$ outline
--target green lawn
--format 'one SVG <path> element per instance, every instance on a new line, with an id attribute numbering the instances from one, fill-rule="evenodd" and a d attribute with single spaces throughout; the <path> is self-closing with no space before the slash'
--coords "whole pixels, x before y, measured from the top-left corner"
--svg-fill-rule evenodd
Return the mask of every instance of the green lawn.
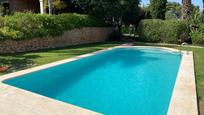
<path id="1" fill-rule="evenodd" d="M 12 67 L 9 72 L 15 71 L 40 65 L 56 61 L 64 59 L 73 57 L 79 55 L 88 53 L 103 49 L 121 44 L 119 43 L 97 43 L 99 44 L 94 44 L 82 45 L 74 46 L 61 49 L 38 51 L 40 52 L 33 52 L 5 55 L 0 55 L 0 65 L 2 64 L 7 65 L 11 65 Z M 195 68 L 196 75 L 197 89 L 199 102 L 199 106 L 201 115 L 204 115 L 204 48 L 191 48 L 193 47 L 186 48 L 175 45 L 155 45 L 157 46 L 161 46 L 168 47 L 185 50 L 189 50 L 194 52 Z M 134 45 L 150 45 L 148 44 L 140 43 L 138 44 L 138 43 Z M 1 74 L 6 74 L 4 73 L 0 73 Z"/>
<path id="2" fill-rule="evenodd" d="M 120 43 L 111 43 L 107 44 L 103 43 L 95 43 L 97 44 L 92 44 L 80 45 L 63 48 L 64 49 L 47 50 L 35 52 L 31 52 L 23 53 L 12 54 L 0 55 L 0 65 L 7 65 L 11 66 L 11 67 L 8 72 L 0 73 L 0 75 L 24 69 L 36 66 L 46 64 L 52 62 L 69 58 L 80 55 L 92 52 L 114 46 L 118 45 Z"/>

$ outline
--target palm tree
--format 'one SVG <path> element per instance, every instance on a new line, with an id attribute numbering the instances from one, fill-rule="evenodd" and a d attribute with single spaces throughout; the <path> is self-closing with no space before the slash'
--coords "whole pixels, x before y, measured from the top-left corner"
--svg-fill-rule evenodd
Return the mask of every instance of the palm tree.
<path id="1" fill-rule="evenodd" d="M 182 9 L 182 19 L 186 20 L 187 19 L 189 18 L 190 14 L 191 0 L 182 0 L 182 6 L 183 4 Z M 204 1 L 204 0 L 203 0 L 203 1 Z"/>

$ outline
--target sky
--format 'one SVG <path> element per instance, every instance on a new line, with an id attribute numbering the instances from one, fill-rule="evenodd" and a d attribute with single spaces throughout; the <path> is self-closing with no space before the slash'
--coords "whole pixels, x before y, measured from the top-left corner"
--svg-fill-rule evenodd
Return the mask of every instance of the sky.
<path id="1" fill-rule="evenodd" d="M 192 3 L 195 5 L 200 7 L 200 10 L 203 10 L 203 5 L 202 0 L 192 0 Z M 145 5 L 149 4 L 149 0 L 139 0 L 141 1 L 141 5 Z M 183 1 L 181 0 L 167 0 L 170 2 L 177 2 L 181 3 Z"/>

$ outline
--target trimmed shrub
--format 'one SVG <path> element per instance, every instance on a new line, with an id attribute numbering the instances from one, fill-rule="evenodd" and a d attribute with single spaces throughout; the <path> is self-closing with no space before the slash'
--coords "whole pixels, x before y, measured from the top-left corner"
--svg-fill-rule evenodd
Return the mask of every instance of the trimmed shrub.
<path id="1" fill-rule="evenodd" d="M 8 27 L 2 27 L 4 28 L 0 28 L 0 40 L 8 39 L 13 38 L 14 40 L 19 39 L 23 37 L 23 33 L 19 31 L 13 30 L 12 30 Z"/>
<path id="2" fill-rule="evenodd" d="M 151 19 L 145 19 L 147 20 L 142 20 L 139 24 L 137 30 L 139 34 L 139 41 L 152 42 L 172 43 L 178 43 L 179 41 L 183 41 L 188 38 L 189 29 L 187 24 L 183 21 L 173 20 L 169 20 Z"/>
<path id="3" fill-rule="evenodd" d="M 200 32 L 196 31 L 195 32 L 191 32 L 190 35 L 192 39 L 192 43 L 197 45 L 202 44 L 204 44 L 204 34 Z"/>
<path id="4" fill-rule="evenodd" d="M 204 24 L 202 23 L 200 23 L 199 26 L 195 26 L 191 28 L 193 29 L 190 30 L 192 30 L 190 34 L 192 41 L 193 44 L 198 45 L 203 45 L 204 43 Z"/>
<path id="5" fill-rule="evenodd" d="M 15 13 L 14 15 L 10 16 L 6 16 L 2 18 L 0 18 L 0 40 L 12 39 L 13 40 L 20 40 L 33 38 L 38 37 L 53 36 L 57 36 L 63 34 L 64 31 L 70 30 L 75 28 L 86 27 L 101 26 L 106 25 L 102 21 L 93 17 L 87 16 L 88 15 L 70 14 L 50 15 L 44 14 L 22 13 Z"/>
<path id="6" fill-rule="evenodd" d="M 15 36 L 11 37 L 11 39 L 19 40 L 32 38 L 35 37 L 41 37 L 49 35 L 59 35 L 61 31 L 62 34 L 62 29 L 60 28 L 61 26 L 57 23 L 57 19 L 53 16 L 45 15 L 34 14 L 28 13 L 25 14 L 21 13 L 16 13 L 15 15 L 11 16 L 6 16 L 4 19 L 4 25 L 5 27 L 9 27 L 10 30 L 19 31 L 23 33 L 23 36 L 19 37 L 18 38 L 20 39 L 15 39 Z"/>

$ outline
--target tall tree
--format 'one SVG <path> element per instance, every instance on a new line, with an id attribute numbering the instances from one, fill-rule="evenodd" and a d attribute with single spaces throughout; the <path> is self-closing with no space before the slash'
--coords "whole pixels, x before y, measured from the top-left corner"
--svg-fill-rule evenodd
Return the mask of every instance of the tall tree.
<path id="1" fill-rule="evenodd" d="M 173 16 L 173 14 L 176 19 L 180 19 L 182 15 L 182 5 L 176 2 L 168 2 L 167 4 L 167 8 L 166 17 L 168 14 Z M 169 14 L 170 13 L 172 14 Z"/>
<path id="2" fill-rule="evenodd" d="M 165 15 L 166 9 L 167 0 L 150 0 L 150 4 L 149 8 L 150 6 L 150 11 L 152 18 L 159 19 L 165 19 Z"/>
<path id="3" fill-rule="evenodd" d="M 73 0 L 73 2 L 80 6 L 85 12 L 84 13 L 91 15 L 92 15 L 101 19 L 102 19 L 107 22 L 115 25 L 119 27 L 119 31 L 121 26 L 124 21 L 130 21 L 133 19 L 125 19 L 126 17 L 130 18 L 131 17 L 136 18 L 134 17 L 138 17 L 139 13 L 138 12 L 139 6 L 138 8 L 139 0 Z"/>
<path id="4" fill-rule="evenodd" d="M 192 3 L 191 5 L 191 0 L 182 0 L 182 19 L 187 20 L 185 19 L 189 19 L 190 15 L 190 11 L 191 7 Z"/>

